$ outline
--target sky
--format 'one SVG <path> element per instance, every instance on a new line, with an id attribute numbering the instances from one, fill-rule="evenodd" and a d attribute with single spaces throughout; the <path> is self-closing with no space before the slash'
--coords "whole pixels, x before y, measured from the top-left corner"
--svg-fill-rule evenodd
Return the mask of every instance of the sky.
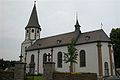
<path id="1" fill-rule="evenodd" d="M 36 0 L 36 6 L 38 15 L 39 23 L 42 29 L 41 34 L 40 32 L 41 38 L 69 32 L 74 31 L 74 27 L 76 20 L 76 12 L 78 15 L 78 19 L 81 26 L 81 30 L 82 32 L 86 32 L 96 30 L 101 29 L 101 23 L 103 24 L 102 28 L 109 37 L 110 32 L 112 28 L 120 28 L 120 0 Z M 34 0 L 0 0 L 0 59 L 2 58 L 6 60 L 19 60 L 19 56 L 21 52 L 21 44 L 24 40 L 25 34 L 25 28 L 27 24 L 31 14 L 32 8 L 33 10 Z"/>

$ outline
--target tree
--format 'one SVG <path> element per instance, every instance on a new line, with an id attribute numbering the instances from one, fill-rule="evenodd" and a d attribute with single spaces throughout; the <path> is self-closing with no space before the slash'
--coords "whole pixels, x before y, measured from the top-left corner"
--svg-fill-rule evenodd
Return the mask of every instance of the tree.
<path id="1" fill-rule="evenodd" d="M 111 31 L 110 36 L 110 38 L 113 44 L 114 55 L 115 63 L 116 68 L 120 68 L 120 28 L 116 28 L 115 30 L 114 27 Z"/>
<path id="2" fill-rule="evenodd" d="M 3 69 L 3 65 L 4 63 L 3 59 L 0 59 L 0 69 Z"/>
<path id="3" fill-rule="evenodd" d="M 64 59 L 65 63 L 70 63 L 70 67 L 69 65 L 70 72 L 73 72 L 73 63 L 77 63 L 76 59 L 77 60 L 78 53 L 77 55 L 77 49 L 75 47 L 75 42 L 76 41 L 72 40 L 71 44 L 67 46 L 68 50 L 68 53 L 64 53 Z"/>

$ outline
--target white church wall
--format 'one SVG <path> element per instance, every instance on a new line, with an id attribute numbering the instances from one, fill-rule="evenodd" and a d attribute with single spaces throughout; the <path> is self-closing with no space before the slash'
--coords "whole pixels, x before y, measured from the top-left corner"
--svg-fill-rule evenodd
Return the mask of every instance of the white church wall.
<path id="1" fill-rule="evenodd" d="M 53 56 L 54 60 L 55 64 L 56 62 L 55 68 L 56 66 L 56 71 L 63 72 L 69 72 L 69 63 L 64 63 L 64 61 L 62 61 L 62 68 L 58 68 L 57 65 L 57 61 L 58 57 L 57 59 L 58 52 L 62 52 L 62 59 L 64 59 L 64 52 L 69 52 L 67 50 L 67 46 L 62 46 L 64 47 L 59 47 L 53 48 L 53 52 L 54 58 Z"/>
<path id="2" fill-rule="evenodd" d="M 31 45 L 31 42 L 27 41 L 29 42 L 25 41 L 24 41 L 21 46 L 21 53 L 23 57 L 23 60 L 21 61 L 25 62 L 25 46 L 26 48 Z"/>
<path id="3" fill-rule="evenodd" d="M 31 56 L 33 53 L 34 57 L 35 67 L 35 74 L 37 74 L 37 70 L 38 60 L 38 51 L 29 51 L 28 53 L 27 51 L 26 63 L 27 61 L 26 67 L 27 65 L 27 72 L 29 72 L 29 65 L 31 60 Z"/>
<path id="4" fill-rule="evenodd" d="M 51 53 L 50 50 L 52 49 L 48 48 L 50 49 L 42 49 L 40 50 L 39 59 L 39 73 L 43 73 L 43 54 L 47 53 L 45 54 Z"/>
<path id="5" fill-rule="evenodd" d="M 56 63 L 55 68 L 56 71 L 60 71 L 60 72 L 69 72 L 69 64 L 64 63 L 64 61 L 62 62 L 62 68 L 59 68 L 57 67 L 57 54 L 58 54 L 58 52 L 60 52 L 61 51 L 63 55 L 61 56 L 64 57 L 64 55 L 63 52 L 67 52 L 67 47 L 65 46 L 64 47 L 56 47 L 56 48 L 53 48 L 53 62 L 55 62 Z M 43 55 L 45 52 L 46 54 L 51 53 L 51 48 L 48 48 L 48 49 L 41 49 L 39 54 L 39 73 L 43 73 Z M 38 50 L 30 51 L 27 53 L 29 55 L 27 56 L 27 63 L 29 65 L 31 59 L 30 58 L 32 54 L 36 55 L 35 57 L 36 59 L 35 60 L 38 60 L 38 57 L 37 54 L 38 54 L 37 52 L 38 52 Z M 36 66 L 37 66 L 37 63 L 36 63 Z M 35 68 L 37 70 L 37 67 Z M 64 59 L 64 58 L 63 58 Z M 37 62 L 37 61 L 36 61 Z"/>
<path id="6" fill-rule="evenodd" d="M 96 43 L 88 43 L 90 44 L 85 44 L 76 46 L 76 47 L 78 50 L 78 64 L 75 64 L 75 72 L 87 72 L 98 73 L 98 59 L 97 48 L 96 44 L 97 45 Z M 85 50 L 86 54 L 86 67 L 80 67 L 80 52 L 81 50 Z"/>
<path id="7" fill-rule="evenodd" d="M 114 56 L 113 46 L 111 46 L 112 54 L 112 61 L 113 71 L 113 75 L 115 75 L 115 67 Z"/>
<path id="8" fill-rule="evenodd" d="M 55 68 L 56 71 L 64 72 L 68 72 L 69 70 L 69 65 L 63 62 L 62 63 L 62 68 L 58 68 L 57 65 L 57 56 L 58 52 L 60 52 L 61 51 L 63 55 L 63 52 L 67 52 L 67 47 L 55 47 L 57 48 L 53 48 L 53 62 L 55 62 L 56 63 Z M 51 53 L 51 48 L 47 48 L 49 49 L 42 49 L 40 50 L 39 61 L 39 65 L 40 63 L 39 68 L 39 72 L 42 73 L 43 73 L 43 54 L 46 53 L 46 54 Z M 64 57 L 64 55 L 61 56 Z"/>
<path id="9" fill-rule="evenodd" d="M 97 47 L 97 43 L 91 43 L 87 44 L 77 45 L 76 47 L 78 51 L 78 61 L 77 59 L 78 64 L 75 64 L 74 71 L 77 72 L 86 72 L 97 73 L 98 75 L 98 54 Z M 58 52 L 62 52 L 63 56 L 62 54 L 63 59 L 64 59 L 64 54 L 63 52 L 68 52 L 67 50 L 67 46 L 63 46 L 61 47 L 57 47 L 53 48 L 53 62 L 55 62 L 56 63 L 55 68 L 56 71 L 63 72 L 69 72 L 69 63 L 65 64 L 67 63 L 64 63 L 64 61 L 62 63 L 62 68 L 58 68 L 57 65 L 57 56 Z M 103 55 L 102 59 L 104 65 L 104 63 L 104 62 L 108 62 L 109 66 L 109 68 L 110 70 L 109 57 L 108 43 L 100 43 L 102 44 L 101 48 L 102 46 L 102 57 Z M 51 53 L 51 48 L 47 48 L 49 49 L 41 49 L 39 55 L 39 73 L 43 73 L 43 54 L 45 53 L 49 54 L 47 53 Z M 35 51 L 31 51 L 27 52 L 27 64 L 28 66 L 31 60 L 31 55 L 34 54 L 35 56 L 35 69 L 37 73 L 38 54 L 38 50 L 33 50 Z M 86 67 L 80 67 L 80 58 L 79 60 L 80 55 L 81 54 L 79 54 L 81 50 L 85 50 L 86 54 Z M 103 74 L 104 72 L 104 66 L 103 64 Z"/>
<path id="10" fill-rule="evenodd" d="M 39 57 L 39 73 L 43 73 L 43 54 L 44 54 L 43 50 L 40 50 Z"/>
<path id="11" fill-rule="evenodd" d="M 38 70 L 38 67 L 37 69 L 38 65 L 38 50 L 33 50 L 35 51 L 28 51 L 27 54 L 27 62 L 26 60 L 27 64 L 28 67 L 31 60 L 31 56 L 33 53 L 35 57 L 34 61 L 35 59 L 35 70 L 37 74 Z M 39 73 L 43 73 L 43 54 L 46 53 L 48 54 L 48 52 L 49 54 L 51 49 L 50 48 L 48 49 L 43 49 L 39 50 Z M 28 71 L 29 73 L 29 70 Z"/>
<path id="12" fill-rule="evenodd" d="M 31 54 L 32 56 L 31 52 L 27 52 L 26 61 L 26 71 L 28 74 L 29 70 L 29 64 L 31 60 Z"/>
<path id="13" fill-rule="evenodd" d="M 35 57 L 34 59 L 35 63 L 35 72 L 37 75 L 38 69 L 37 71 L 38 63 L 38 51 L 34 51 L 33 53 Z"/>
<path id="14" fill-rule="evenodd" d="M 92 44 L 89 44 L 79 45 L 75 47 L 78 49 L 78 54 L 80 51 L 81 50 L 85 50 L 86 52 L 86 67 L 80 67 L 79 58 L 79 54 L 78 56 L 78 62 L 77 60 L 78 64 L 75 64 L 75 71 L 78 72 L 91 72 L 98 73 L 98 62 L 97 55 L 98 57 L 97 52 L 97 50 L 96 43 L 90 43 Z M 64 47 L 59 47 L 53 48 L 53 53 L 54 57 L 53 55 L 53 60 L 56 64 L 56 71 L 65 72 L 69 72 L 69 63 L 66 64 L 66 62 L 65 64 L 63 60 L 62 64 L 63 65 L 62 68 L 58 68 L 57 65 L 57 55 L 60 50 L 63 54 L 63 52 L 67 52 L 67 46 L 62 46 Z M 40 57 L 43 57 L 43 53 L 50 53 L 50 50 L 52 49 L 43 49 L 45 50 L 41 50 L 42 56 Z M 40 73 L 41 72 L 43 67 L 41 65 L 41 67 L 40 71 L 41 69 Z M 64 60 L 64 54 L 62 55 L 63 57 Z M 41 61 L 43 60 L 42 58 Z"/>
<path id="15" fill-rule="evenodd" d="M 103 68 L 103 75 L 105 75 L 105 71 L 104 70 L 105 70 L 104 63 L 107 62 L 108 62 L 109 74 L 110 75 L 111 75 L 110 66 L 110 59 L 109 52 L 108 43 L 102 43 L 102 58 Z M 112 57 L 112 62 L 114 62 L 113 58 L 113 54 Z M 115 74 L 115 72 L 113 71 L 114 76 Z M 112 65 L 112 67 L 113 67 L 113 66 Z"/>
<path id="16" fill-rule="evenodd" d="M 98 64 L 97 55 L 98 57 L 97 53 L 96 49 L 97 51 L 96 43 L 93 43 L 89 44 L 77 45 L 76 47 L 78 50 L 78 61 L 77 59 L 78 64 L 75 64 L 75 72 L 89 72 L 98 73 L 98 66 L 97 62 Z M 64 63 L 64 61 L 62 63 L 62 68 L 58 68 L 57 66 L 57 56 L 58 52 L 59 52 L 61 51 L 63 55 L 62 56 L 64 60 L 64 54 L 63 52 L 68 52 L 67 50 L 67 46 L 63 46 L 61 47 L 57 47 L 53 48 L 53 56 L 54 54 L 53 58 L 53 62 L 55 62 L 56 64 L 55 69 L 56 67 L 56 71 L 63 72 L 69 72 L 69 63 Z M 39 59 L 39 73 L 43 73 L 43 54 L 46 53 L 51 53 L 51 48 L 47 49 L 42 49 L 40 50 Z M 79 53 L 81 50 L 85 50 L 86 52 L 86 67 L 80 67 Z M 35 51 L 31 51 L 27 52 L 28 56 L 27 54 L 27 65 L 29 65 L 31 59 L 30 59 L 32 54 L 36 55 L 35 56 L 35 61 L 36 63 L 35 70 L 37 70 L 38 55 L 36 54 L 38 54 L 38 50 L 33 50 Z"/>
<path id="17" fill-rule="evenodd" d="M 104 63 L 107 62 L 108 63 L 109 73 L 111 76 L 110 67 L 110 63 L 109 56 L 109 52 L 108 43 L 101 43 L 102 47 L 101 45 L 102 49 L 102 57 L 103 69 L 103 75 L 105 75 L 105 68 Z"/>

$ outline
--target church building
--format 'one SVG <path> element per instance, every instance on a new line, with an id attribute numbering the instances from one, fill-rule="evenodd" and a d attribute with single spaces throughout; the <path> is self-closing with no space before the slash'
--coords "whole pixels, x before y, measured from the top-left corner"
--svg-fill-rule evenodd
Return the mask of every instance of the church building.
<path id="1" fill-rule="evenodd" d="M 101 29 L 93 31 L 87 32 L 82 32 L 80 29 L 81 26 L 80 25 L 78 20 L 77 18 L 75 25 L 72 27 L 76 29 L 75 30 L 67 33 L 56 35 L 48 37 L 41 38 L 40 35 L 40 34 L 42 31 L 41 27 L 39 23 L 37 15 L 36 5 L 35 3 L 28 23 L 26 27 L 25 28 L 25 39 L 21 45 L 21 54 L 23 57 L 23 62 L 27 63 L 26 66 L 26 73 L 35 73 L 33 74 L 43 73 L 43 67 L 44 62 L 50 61 L 55 62 L 55 70 L 61 72 L 69 72 L 69 63 L 64 63 L 63 58 L 64 60 L 64 52 L 66 53 L 68 52 L 67 47 L 71 42 L 73 38 L 74 39 L 76 40 L 75 47 L 77 50 L 78 57 L 77 58 L 77 63 L 74 63 L 74 72 L 96 73 L 97 73 L 98 77 L 108 76 L 112 76 L 115 75 L 115 68 L 114 63 L 113 50 L 112 46 L 111 41 L 104 31 Z M 47 57 L 48 56 L 52 59 L 47 59 Z"/>

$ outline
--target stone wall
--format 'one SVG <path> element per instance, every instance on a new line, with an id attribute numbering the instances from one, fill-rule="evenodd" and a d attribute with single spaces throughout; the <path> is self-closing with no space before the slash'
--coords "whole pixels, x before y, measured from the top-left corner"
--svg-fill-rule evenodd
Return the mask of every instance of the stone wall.
<path id="1" fill-rule="evenodd" d="M 14 70 L 9 69 L 6 71 L 0 69 L 0 80 L 24 80 L 25 78 L 25 63 L 20 62 L 16 62 L 15 65 Z"/>
<path id="2" fill-rule="evenodd" d="M 43 76 L 44 80 L 53 80 L 53 74 L 55 71 L 55 63 L 53 62 L 45 62 L 44 65 L 44 71 Z"/>
<path id="3" fill-rule="evenodd" d="M 97 74 L 95 73 L 54 73 L 53 76 L 53 80 L 97 80 Z"/>
<path id="4" fill-rule="evenodd" d="M 14 80 L 14 72 L 12 71 L 6 71 L 0 70 L 0 80 Z"/>
<path id="5" fill-rule="evenodd" d="M 55 72 L 55 63 L 53 62 L 45 62 L 44 65 L 44 69 L 43 73 L 44 71 L 43 76 L 44 80 L 97 80 L 97 74 L 95 73 L 70 73 L 66 72 L 68 73 L 62 72 Z"/>
<path id="6" fill-rule="evenodd" d="M 18 61 L 15 65 L 14 76 L 14 80 L 24 80 L 25 78 L 25 63 L 19 62 Z"/>

